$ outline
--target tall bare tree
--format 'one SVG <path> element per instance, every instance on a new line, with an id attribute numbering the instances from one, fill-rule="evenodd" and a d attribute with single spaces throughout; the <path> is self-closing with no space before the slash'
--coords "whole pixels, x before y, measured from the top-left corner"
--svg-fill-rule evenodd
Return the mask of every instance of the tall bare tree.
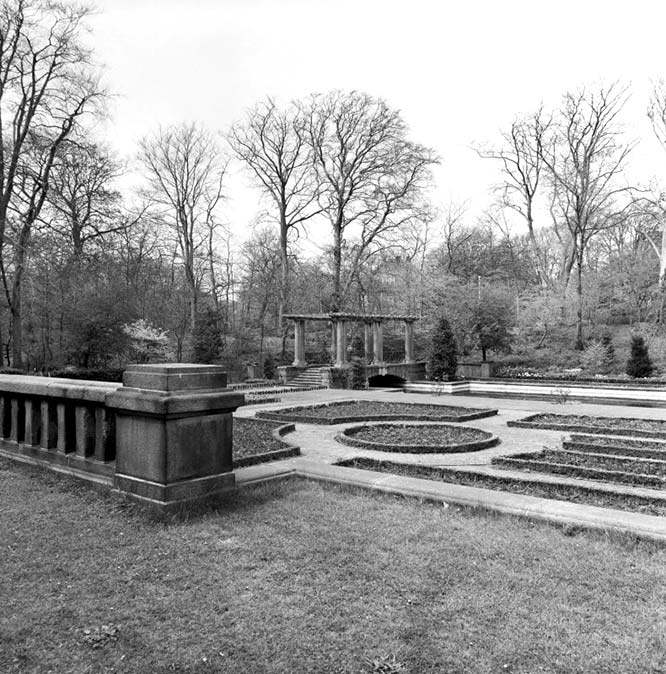
<path id="1" fill-rule="evenodd" d="M 131 216 L 123 212 L 121 194 L 116 188 L 116 182 L 123 172 L 123 166 L 106 148 L 97 144 L 85 142 L 67 142 L 61 146 L 53 167 L 47 200 L 48 210 L 46 214 L 52 227 L 71 242 L 73 254 L 76 259 L 81 257 L 87 244 L 131 226 L 138 216 Z"/>
<path id="2" fill-rule="evenodd" d="M 626 90 L 614 84 L 592 92 L 582 90 L 566 95 L 556 123 L 555 132 L 550 143 L 544 147 L 543 160 L 549 171 L 552 190 L 551 210 L 558 235 L 569 242 L 569 255 L 564 261 L 563 280 L 567 283 L 574 266 L 576 271 L 577 314 L 576 327 L 576 348 L 584 348 L 583 331 L 583 295 L 582 270 L 588 245 L 598 234 L 614 226 L 626 213 L 631 204 L 631 188 L 621 181 L 627 158 L 633 146 L 622 142 L 619 117 L 627 98 Z"/>
<path id="3" fill-rule="evenodd" d="M 86 6 L 45 0 L 4 0 L 0 6 L 0 185 L 0 271 L 12 320 L 12 361 L 17 368 L 23 365 L 22 285 L 29 253 L 33 229 L 39 218 L 47 196 L 54 163 L 59 149 L 67 139 L 75 135 L 85 113 L 99 111 L 97 104 L 102 95 L 97 69 L 93 66 L 91 51 L 83 46 L 80 39 L 89 10 Z"/>
<path id="4" fill-rule="evenodd" d="M 500 188 L 502 192 L 502 203 L 520 215 L 527 225 L 528 237 L 535 261 L 539 282 L 543 285 L 549 281 L 544 260 L 544 251 L 540 248 L 538 238 L 535 233 L 535 203 L 544 173 L 543 149 L 552 120 L 540 109 L 533 114 L 516 118 L 507 132 L 502 133 L 503 146 L 497 149 L 477 149 L 477 153 L 482 157 L 497 160 L 501 163 L 504 181 Z"/>
<path id="5" fill-rule="evenodd" d="M 287 109 L 279 109 L 273 99 L 269 98 L 248 111 L 244 119 L 232 127 L 229 136 L 229 141 L 235 153 L 252 173 L 258 185 L 273 203 L 274 211 L 270 213 L 278 223 L 280 262 L 280 292 L 279 315 L 282 323 L 282 315 L 289 307 L 289 242 L 292 235 L 298 236 L 300 227 L 322 211 L 317 203 L 317 187 L 312 168 L 312 151 L 306 140 L 303 118 L 297 107 L 293 105 Z"/>
<path id="6" fill-rule="evenodd" d="M 228 163 L 212 134 L 198 124 L 183 124 L 158 130 L 156 134 L 140 141 L 140 158 L 146 167 L 150 196 L 174 234 L 177 254 L 182 264 L 189 293 L 190 329 L 194 329 L 197 314 L 199 290 L 202 275 L 205 271 L 211 233 L 220 223 L 218 211 L 223 196 L 222 185 Z"/>
<path id="7" fill-rule="evenodd" d="M 319 202 L 333 229 L 333 293 L 331 310 L 340 310 L 360 266 L 374 248 L 395 244 L 395 237 L 417 219 L 430 217 L 424 199 L 424 192 L 429 184 L 431 167 L 438 161 L 432 150 L 407 140 L 407 128 L 399 112 L 390 108 L 385 101 L 354 91 L 348 93 L 335 91 L 322 95 L 314 95 L 302 105 L 319 185 Z M 348 253 L 343 261 L 343 252 Z"/>

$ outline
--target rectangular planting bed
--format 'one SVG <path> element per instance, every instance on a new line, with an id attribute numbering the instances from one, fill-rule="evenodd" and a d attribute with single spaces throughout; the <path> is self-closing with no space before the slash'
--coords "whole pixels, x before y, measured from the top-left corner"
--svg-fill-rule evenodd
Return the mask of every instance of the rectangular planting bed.
<path id="1" fill-rule="evenodd" d="M 490 475 L 476 472 L 472 469 L 457 469 L 407 464 L 361 457 L 339 461 L 336 465 L 437 481 L 539 497 L 655 515 L 666 516 L 666 492 L 662 494 L 656 492 L 652 495 L 641 495 L 613 492 L 608 487 L 604 489 L 574 484 L 564 484 L 539 480 L 527 473 L 521 479 L 512 476 Z"/>
<path id="2" fill-rule="evenodd" d="M 507 425 L 511 427 L 556 430 L 563 432 L 576 432 L 592 434 L 617 435 L 639 437 L 661 438 L 666 439 L 666 421 L 660 420 L 606 417 L 597 417 L 582 415 L 564 415 L 543 413 L 529 416 L 523 419 L 514 421 L 508 421 Z"/>

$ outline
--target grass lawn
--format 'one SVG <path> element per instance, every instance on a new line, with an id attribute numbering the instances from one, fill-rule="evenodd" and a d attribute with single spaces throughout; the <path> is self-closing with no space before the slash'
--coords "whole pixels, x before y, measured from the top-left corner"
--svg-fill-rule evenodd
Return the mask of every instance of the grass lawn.
<path id="1" fill-rule="evenodd" d="M 570 672 L 664 672 L 666 664 L 666 549 L 649 544 L 559 529 L 522 520 L 368 494 L 295 480 L 243 491 L 232 501 L 204 515 L 161 521 L 134 507 L 61 477 L 0 459 L 0 672 L 166 674 L 170 672 L 264 674 L 392 672 L 437 674 Z M 395 667 L 379 669 L 393 655 Z"/>

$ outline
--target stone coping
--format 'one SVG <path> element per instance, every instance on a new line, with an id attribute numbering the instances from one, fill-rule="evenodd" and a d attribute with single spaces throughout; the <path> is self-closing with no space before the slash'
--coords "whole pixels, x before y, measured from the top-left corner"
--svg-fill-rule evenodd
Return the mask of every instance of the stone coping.
<path id="1" fill-rule="evenodd" d="M 385 443 L 357 438 L 353 435 L 369 426 L 361 425 L 352 426 L 343 430 L 335 436 L 335 440 L 345 445 L 365 449 L 388 452 L 424 454 L 428 453 L 441 454 L 473 452 L 482 450 L 499 444 L 500 439 L 488 432 L 475 428 L 454 426 L 449 424 L 420 424 L 411 426 L 416 429 L 431 428 L 452 428 L 458 432 L 466 430 L 472 431 L 481 437 L 479 439 L 438 445 Z M 389 428 L 396 424 L 379 424 L 378 427 Z M 410 424 L 399 424 L 403 427 L 410 427 Z"/>
<path id="2" fill-rule="evenodd" d="M 0 375 L 0 394 L 13 393 L 27 396 L 65 398 L 63 399 L 103 403 L 107 395 L 123 388 L 122 384 L 114 382 L 105 382 L 89 380 L 83 380 L 24 375 Z"/>

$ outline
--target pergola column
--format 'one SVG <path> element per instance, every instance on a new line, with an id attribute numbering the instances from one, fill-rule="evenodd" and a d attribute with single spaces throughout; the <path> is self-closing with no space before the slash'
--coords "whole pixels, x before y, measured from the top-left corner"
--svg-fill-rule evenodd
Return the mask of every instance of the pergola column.
<path id="1" fill-rule="evenodd" d="M 295 339 L 294 352 L 294 357 L 293 366 L 298 367 L 306 367 L 305 350 L 305 320 L 295 320 L 294 325 L 294 335 Z"/>
<path id="2" fill-rule="evenodd" d="M 405 333 L 405 363 L 411 363 L 415 362 L 414 353 L 414 326 L 413 321 L 407 320 L 404 321 Z"/>
<path id="3" fill-rule="evenodd" d="M 366 363 L 371 363 L 373 355 L 372 350 L 372 324 L 366 320 L 364 323 L 364 351 Z"/>
<path id="4" fill-rule="evenodd" d="M 343 367 L 347 364 L 346 324 L 344 320 L 339 320 L 335 322 L 336 328 L 336 361 L 335 363 L 336 367 Z"/>
<path id="5" fill-rule="evenodd" d="M 384 362 L 383 353 L 383 342 L 382 321 L 374 321 L 372 325 L 373 329 L 374 355 L 373 362 L 379 364 Z"/>

